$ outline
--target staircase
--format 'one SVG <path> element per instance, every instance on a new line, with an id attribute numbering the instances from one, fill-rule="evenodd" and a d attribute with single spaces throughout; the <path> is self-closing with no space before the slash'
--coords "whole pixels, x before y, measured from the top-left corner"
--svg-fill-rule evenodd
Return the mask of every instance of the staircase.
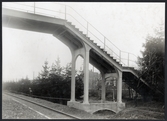
<path id="1" fill-rule="evenodd" d="M 93 40 L 92 41 L 90 37 L 86 37 L 88 36 L 85 34 L 77 28 L 76 27 L 75 25 L 72 25 L 72 23 L 67 21 L 66 19 L 67 24 L 68 24 L 78 31 L 87 38 L 87 40 L 94 44 L 97 47 L 102 51 L 103 51 L 103 53 L 109 57 L 111 57 L 109 58 L 113 60 L 122 68 L 123 74 L 123 81 L 138 93 L 143 97 L 145 97 L 143 98 L 149 97 L 155 93 L 157 91 L 161 94 L 163 95 L 163 93 L 162 92 L 158 90 L 156 90 L 153 88 L 143 80 L 141 79 L 139 79 L 137 72 L 137 70 L 133 67 L 125 67 L 118 61 L 120 60 L 114 59 L 114 57 L 112 56 L 106 51 L 98 45 Z M 124 71 L 125 70 L 127 71 Z"/>

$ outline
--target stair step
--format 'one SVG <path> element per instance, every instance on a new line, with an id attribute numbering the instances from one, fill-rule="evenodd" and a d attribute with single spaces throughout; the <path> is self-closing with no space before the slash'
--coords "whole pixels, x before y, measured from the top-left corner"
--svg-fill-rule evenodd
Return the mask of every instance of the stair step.
<path id="1" fill-rule="evenodd" d="M 106 53 L 107 55 L 107 51 L 103 51 Z"/>
<path id="2" fill-rule="evenodd" d="M 114 59 L 112 60 L 116 61 L 118 60 Z"/>
<path id="3" fill-rule="evenodd" d="M 82 32 L 78 29 L 80 28 L 74 28 L 77 30 L 80 32 Z"/>
<path id="4" fill-rule="evenodd" d="M 80 29 L 76 28 L 76 26 L 71 23 L 69 23 L 71 26 L 78 30 Z"/>
<path id="5" fill-rule="evenodd" d="M 90 41 L 94 41 L 90 39 L 91 38 L 86 36 Z"/>
<path id="6" fill-rule="evenodd" d="M 71 23 L 71 27 L 72 25 L 75 29 L 77 27 Z"/>
<path id="7" fill-rule="evenodd" d="M 75 25 L 71 23 L 72 26 L 76 26 Z"/>
<path id="8" fill-rule="evenodd" d="M 79 28 L 78 28 L 70 22 L 66 22 L 68 23 L 72 26 L 78 31 L 82 34 L 86 36 L 82 31 L 81 32 Z"/>
<path id="9" fill-rule="evenodd" d="M 104 48 L 102 48 L 100 49 L 104 51 Z"/>
<path id="10" fill-rule="evenodd" d="M 82 34 L 86 37 L 87 38 L 86 34 Z"/>
<path id="11" fill-rule="evenodd" d="M 79 30 L 78 30 L 82 35 L 83 33 L 83 32 Z"/>
<path id="12" fill-rule="evenodd" d="M 94 43 L 93 39 L 92 41 L 91 39 L 90 41 Z"/>
<path id="13" fill-rule="evenodd" d="M 68 24 L 72 24 L 72 23 L 66 20 L 66 21 Z"/>

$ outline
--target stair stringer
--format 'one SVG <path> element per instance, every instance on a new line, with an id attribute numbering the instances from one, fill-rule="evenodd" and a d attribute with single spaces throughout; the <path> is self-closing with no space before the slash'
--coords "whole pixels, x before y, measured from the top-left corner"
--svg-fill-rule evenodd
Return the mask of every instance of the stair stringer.
<path id="1" fill-rule="evenodd" d="M 79 33 L 79 31 L 74 29 L 74 26 L 72 25 L 68 25 L 70 24 L 66 22 L 65 25 L 70 31 L 71 35 L 72 34 L 79 39 L 81 40 L 79 41 L 83 41 L 91 47 L 91 48 L 97 52 L 97 55 L 98 53 L 101 57 L 106 59 L 107 61 L 108 62 L 113 66 L 117 68 L 118 70 L 122 71 L 122 66 L 115 61 L 108 55 L 103 52 L 106 52 L 102 50 L 96 45 L 92 42 L 89 40 L 91 39 L 89 39 L 85 36 L 84 35 L 84 34 Z"/>
<path id="2" fill-rule="evenodd" d="M 138 74 L 136 74 L 136 72 L 131 68 L 133 67 L 129 67 L 126 69 L 118 62 L 116 62 L 108 53 L 107 55 L 107 51 L 102 50 L 97 44 L 91 41 L 89 37 L 88 37 L 84 34 L 79 29 L 75 28 L 76 27 L 68 22 L 65 22 L 64 26 L 65 24 L 65 28 L 66 27 L 70 30 L 72 30 L 69 32 L 79 39 L 82 39 L 79 41 L 83 41 L 82 40 L 87 44 L 93 48 L 91 49 L 94 49 L 97 53 L 98 54 L 103 58 L 107 60 L 106 61 L 110 64 L 115 68 L 121 71 L 122 72 L 129 72 L 131 73 L 138 78 L 139 78 Z M 153 90 L 151 86 L 141 78 L 139 79 L 152 90 Z M 162 94 L 159 90 L 157 91 Z"/>
<path id="3" fill-rule="evenodd" d="M 139 77 L 134 70 L 130 69 L 123 69 L 123 72 L 130 72 L 131 73 L 138 78 L 139 78 Z M 146 82 L 141 78 L 139 79 L 152 90 L 154 89 Z M 158 90 L 157 91 L 163 95 L 165 95 L 163 93 Z"/>

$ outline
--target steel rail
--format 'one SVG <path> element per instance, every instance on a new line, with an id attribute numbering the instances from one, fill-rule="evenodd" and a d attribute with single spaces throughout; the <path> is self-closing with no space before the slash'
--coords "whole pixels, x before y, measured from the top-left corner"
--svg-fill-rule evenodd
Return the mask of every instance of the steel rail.
<path id="1" fill-rule="evenodd" d="M 23 93 L 12 91 L 13 92 L 17 94 L 26 95 L 27 96 L 31 96 L 36 98 L 40 98 L 51 99 L 60 100 L 58 99 L 64 100 L 68 100 L 69 101 L 71 99 L 67 98 L 62 98 L 48 97 L 40 96 L 29 94 Z"/>
<path id="2" fill-rule="evenodd" d="M 64 115 L 75 119 L 81 119 L 81 118 L 67 113 L 57 110 L 52 108 L 38 103 L 33 101 L 28 100 L 24 98 L 17 96 L 9 94 L 11 93 L 3 92 L 4 94 L 9 95 L 16 98 L 29 102 L 36 105 L 40 106 L 49 110 L 52 110 L 53 111 Z"/>

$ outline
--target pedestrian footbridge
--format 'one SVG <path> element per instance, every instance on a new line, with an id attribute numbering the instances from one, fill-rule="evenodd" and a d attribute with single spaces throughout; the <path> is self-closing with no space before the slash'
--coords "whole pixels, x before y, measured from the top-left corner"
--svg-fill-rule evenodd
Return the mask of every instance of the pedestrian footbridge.
<path id="1" fill-rule="evenodd" d="M 2 23 L 3 27 L 7 27 L 25 30 L 46 33 L 50 34 L 61 41 L 68 46 L 71 52 L 72 56 L 72 62 L 71 95 L 71 99 L 68 103 L 68 106 L 87 111 L 92 113 L 96 111 L 106 109 L 114 111 L 116 113 L 125 108 L 125 103 L 122 102 L 122 83 L 123 81 L 134 89 L 135 89 L 139 83 L 140 89 L 139 93 L 142 95 L 152 88 L 143 80 L 138 78 L 138 75 L 134 68 L 133 58 L 135 61 L 135 56 L 129 53 L 124 52 L 119 49 L 110 41 L 103 35 L 81 16 L 76 12 L 76 15 L 72 15 L 75 11 L 71 7 L 63 5 L 64 9 L 64 13 L 59 11 L 60 17 L 57 13 L 57 11 L 46 9 L 46 7 L 42 7 L 38 6 L 38 3 L 34 3 L 34 6 L 29 6 L 29 10 L 26 5 L 24 5 L 17 3 L 20 5 L 15 8 L 13 6 L 11 7 L 5 4 L 2 5 Z M 89 103 L 89 63 L 96 67 L 101 72 L 102 78 L 102 92 L 101 97 L 102 103 Z M 82 103 L 75 101 L 75 66 L 76 60 L 78 56 L 83 57 L 84 61 L 84 97 Z M 109 102 L 105 103 L 105 74 L 114 74 L 117 81 L 117 98 L 116 102 Z M 123 53 L 127 54 L 126 58 L 123 57 Z M 74 12 L 68 13 L 71 9 Z M 72 19 L 76 22 L 71 23 Z M 86 26 L 83 25 L 84 21 L 86 24 Z M 77 20 L 80 16 L 81 19 Z M 91 31 L 90 28 L 94 28 Z M 21 6 L 23 8 L 18 8 Z M 132 57 L 132 60 L 129 58 Z M 53 5 L 57 5 L 50 3 Z"/>

